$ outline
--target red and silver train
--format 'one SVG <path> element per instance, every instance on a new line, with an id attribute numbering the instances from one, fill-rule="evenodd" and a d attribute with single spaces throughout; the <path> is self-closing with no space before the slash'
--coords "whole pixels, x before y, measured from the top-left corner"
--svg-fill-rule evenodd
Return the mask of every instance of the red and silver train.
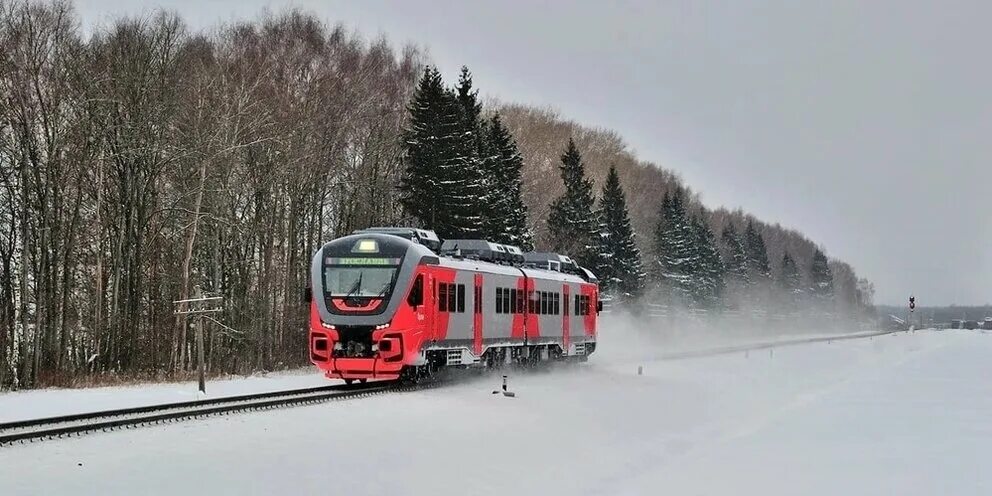
<path id="1" fill-rule="evenodd" d="M 518 248 L 477 240 L 447 240 L 442 244 L 432 231 L 404 228 L 373 228 L 328 242 L 315 253 L 311 264 L 309 345 L 311 361 L 330 378 L 346 380 L 418 378 L 448 366 L 497 366 L 508 363 L 576 358 L 582 360 L 596 349 L 597 316 L 601 306 L 595 276 L 566 257 L 550 253 L 521 253 Z"/>

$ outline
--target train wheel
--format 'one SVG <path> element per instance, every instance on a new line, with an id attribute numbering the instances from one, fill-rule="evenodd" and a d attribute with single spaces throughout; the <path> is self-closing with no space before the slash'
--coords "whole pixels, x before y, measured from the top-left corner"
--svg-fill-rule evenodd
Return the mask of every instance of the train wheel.
<path id="1" fill-rule="evenodd" d="M 354 379 L 344 379 L 345 384 L 347 385 L 351 385 L 354 381 Z"/>
<path id="2" fill-rule="evenodd" d="M 363 379 L 359 379 L 359 381 L 361 384 L 365 384 L 367 381 L 367 379 L 365 378 L 361 378 Z"/>
<path id="3" fill-rule="evenodd" d="M 415 384 L 419 382 L 420 378 L 419 367 L 415 366 L 407 366 L 402 369 L 400 379 L 403 383 L 410 384 Z"/>

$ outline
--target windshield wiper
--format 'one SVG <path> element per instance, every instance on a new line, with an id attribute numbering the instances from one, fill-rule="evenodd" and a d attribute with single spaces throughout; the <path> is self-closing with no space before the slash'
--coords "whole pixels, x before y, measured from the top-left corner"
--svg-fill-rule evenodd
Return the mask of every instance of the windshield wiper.
<path id="1" fill-rule="evenodd" d="M 348 299 L 352 297 L 354 293 L 358 292 L 361 288 L 362 279 L 364 273 L 360 272 L 358 278 L 353 286 L 345 296 L 344 299 Z"/>
<path id="2" fill-rule="evenodd" d="M 377 294 L 375 298 L 383 298 L 387 292 L 391 289 L 392 285 L 391 283 L 385 283 L 379 293 Z"/>

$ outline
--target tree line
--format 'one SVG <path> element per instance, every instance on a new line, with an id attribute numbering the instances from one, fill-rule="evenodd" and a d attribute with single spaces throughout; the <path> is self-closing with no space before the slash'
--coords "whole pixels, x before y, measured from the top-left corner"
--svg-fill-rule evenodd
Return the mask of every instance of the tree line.
<path id="1" fill-rule="evenodd" d="M 713 227 L 715 216 L 692 199 L 687 189 L 678 185 L 663 193 L 650 237 L 651 252 L 643 261 L 617 168 L 611 164 L 598 199 L 576 141 L 570 135 L 559 158 L 560 195 L 553 198 L 545 192 L 539 198 L 548 204 L 544 226 L 528 227 L 528 207 L 521 199 L 524 168 L 515 137 L 502 124 L 499 108 L 484 113 L 467 67 L 463 67 L 456 86 L 447 89 L 436 67 L 426 67 L 409 108 L 410 124 L 403 136 L 405 170 L 400 179 L 403 206 L 413 223 L 436 230 L 443 238 L 482 238 L 530 249 L 533 229 L 546 232 L 536 248 L 568 254 L 599 277 L 601 289 L 612 301 L 634 307 L 649 301 L 673 308 L 707 312 L 752 309 L 797 316 L 801 309 L 827 316 L 863 313 L 870 304 L 863 288 L 854 287 L 854 304 L 844 309 L 836 303 L 832 270 L 825 254 L 816 246 L 808 263 L 799 264 L 786 246 L 776 260 L 770 259 L 764 236 L 753 218 L 744 222 L 726 221 L 718 234 Z"/>
<path id="2" fill-rule="evenodd" d="M 761 272 L 781 277 L 776 263 L 767 271 L 728 264 L 729 244 L 712 235 L 733 224 L 748 247 L 744 213 L 705 210 L 671 171 L 636 160 L 615 133 L 581 128 L 543 109 L 497 104 L 484 109 L 468 69 L 463 69 L 455 86 L 449 88 L 419 49 L 393 47 L 383 39 L 370 40 L 297 11 L 227 25 L 208 32 L 190 32 L 176 14 L 118 19 L 84 37 L 69 2 L 0 2 L 0 388 L 70 384 L 81 378 L 181 376 L 192 369 L 193 332 L 175 302 L 201 293 L 223 297 L 223 311 L 206 322 L 207 361 L 210 372 L 250 372 L 306 363 L 306 312 L 300 297 L 312 253 L 325 241 L 372 225 L 423 225 L 451 238 L 481 237 L 517 246 L 568 253 L 599 275 L 605 290 L 619 299 L 646 300 L 677 296 L 695 304 L 733 306 L 733 286 Z M 750 220 L 751 227 L 768 244 L 767 259 L 780 260 L 785 246 L 795 268 L 787 280 L 803 292 L 812 287 L 810 242 L 796 232 Z M 847 264 L 823 257 L 819 264 L 831 271 L 835 301 L 853 300 L 860 284 Z M 717 280 L 712 243 L 720 254 L 722 283 Z"/>
<path id="3" fill-rule="evenodd" d="M 192 331 L 174 303 L 200 292 L 223 297 L 223 312 L 206 322 L 208 368 L 213 372 L 246 372 L 306 363 L 306 312 L 300 299 L 310 255 L 322 242 L 362 227 L 400 223 L 400 135 L 407 123 L 406 107 L 424 62 L 416 48 L 395 49 L 382 39 L 369 42 L 341 27 L 329 27 L 311 15 L 292 12 L 219 28 L 211 33 L 190 33 L 177 15 L 162 13 L 146 18 L 122 18 L 84 38 L 70 3 L 0 2 L 0 387 L 66 384 L 83 375 L 141 377 L 182 374 L 191 369 Z"/>
<path id="4" fill-rule="evenodd" d="M 628 304 L 635 302 L 703 313 L 756 313 L 786 321 L 803 316 L 835 321 L 840 327 L 868 319 L 873 307 L 874 286 L 842 261 L 828 258 L 822 248 L 797 231 L 764 222 L 740 210 L 707 209 L 692 190 L 673 172 L 635 157 L 619 135 L 609 130 L 589 128 L 563 118 L 553 110 L 509 104 L 498 107 L 515 137 L 525 161 L 523 172 L 524 195 L 537 245 L 581 254 L 581 246 L 600 246 L 581 259 L 587 267 L 594 267 L 609 297 Z M 555 226 L 561 225 L 558 203 L 547 199 L 575 194 L 596 207 L 576 210 L 599 222 L 600 230 L 585 228 L 585 238 L 573 232 L 562 237 Z M 579 170 L 570 164 L 580 161 L 587 186 L 574 186 L 582 182 L 562 175 L 564 168 Z M 605 241 L 620 242 L 629 248 L 602 246 Z M 595 184 L 603 185 L 603 192 L 594 200 Z M 595 221 L 576 223 L 573 219 L 569 225 L 595 225 Z M 575 243 L 578 238 L 595 242 Z"/>

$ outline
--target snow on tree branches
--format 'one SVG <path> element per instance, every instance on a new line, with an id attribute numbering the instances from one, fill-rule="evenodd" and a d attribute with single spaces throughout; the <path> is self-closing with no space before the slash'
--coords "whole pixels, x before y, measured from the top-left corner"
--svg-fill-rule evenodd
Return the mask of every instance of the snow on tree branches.
<path id="1" fill-rule="evenodd" d="M 607 294 L 613 295 L 623 300 L 630 300 L 639 296 L 643 289 L 645 275 L 642 268 L 639 249 L 636 247 L 635 236 L 628 213 L 625 196 L 615 167 L 611 167 L 600 198 L 599 219 L 599 233 L 597 251 L 600 256 L 594 271 L 600 281 L 601 290 Z"/>

